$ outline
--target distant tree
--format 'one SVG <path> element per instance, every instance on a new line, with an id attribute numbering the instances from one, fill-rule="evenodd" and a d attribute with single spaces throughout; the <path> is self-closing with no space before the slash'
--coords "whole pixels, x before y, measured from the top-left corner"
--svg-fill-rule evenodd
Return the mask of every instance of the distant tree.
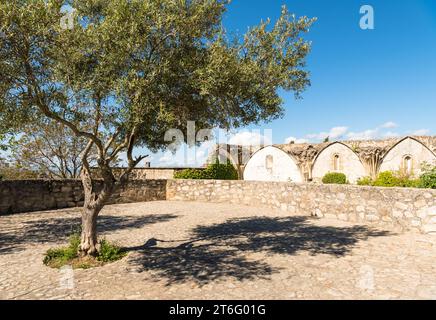
<path id="1" fill-rule="evenodd" d="M 41 116 L 67 127 L 78 137 L 86 139 L 87 144 L 81 154 L 82 164 L 81 178 L 86 192 L 82 218 L 81 254 L 94 256 L 97 252 L 97 217 L 114 190 L 127 183 L 129 173 L 145 156 L 133 158 L 133 147 L 138 146 L 148 147 L 152 151 L 165 149 L 168 145 L 163 134 L 170 128 L 185 130 L 189 120 L 195 120 L 198 128 L 224 127 L 233 128 L 278 118 L 283 115 L 283 104 L 278 92 L 282 89 L 294 92 L 297 97 L 310 84 L 305 66 L 305 59 L 310 50 L 310 44 L 301 37 L 314 21 L 305 17 L 297 19 L 284 8 L 281 16 L 273 26 L 268 20 L 250 29 L 242 38 L 228 39 L 222 27 L 222 18 L 229 0 L 69 0 L 32 0 L 28 1 L 0 1 L 0 119 L 14 128 L 23 122 L 32 122 Z M 94 189 L 90 171 L 89 159 L 92 148 L 97 150 L 96 163 L 103 181 L 103 189 Z M 128 166 L 117 180 L 113 173 L 113 161 L 122 152 L 126 152 Z M 65 14 L 60 11 L 66 4 L 74 8 L 75 24 L 67 26 L 59 21 L 65 21 Z M 93 128 L 86 128 L 91 120 Z"/>
<path id="2" fill-rule="evenodd" d="M 81 157 L 81 153 L 86 146 L 87 142 L 84 138 L 75 135 L 65 126 L 53 121 L 46 121 L 28 125 L 23 128 L 19 138 L 15 142 L 10 144 L 10 149 L 11 155 L 9 158 L 11 163 L 23 168 L 38 172 L 45 177 L 53 179 L 74 179 L 79 178 L 82 165 Z"/>
<path id="3" fill-rule="evenodd" d="M 12 164 L 10 163 L 5 159 L 0 158 L 0 180 L 22 180 L 35 179 L 40 178 L 40 173 L 26 168 L 23 168 L 16 164 Z"/>

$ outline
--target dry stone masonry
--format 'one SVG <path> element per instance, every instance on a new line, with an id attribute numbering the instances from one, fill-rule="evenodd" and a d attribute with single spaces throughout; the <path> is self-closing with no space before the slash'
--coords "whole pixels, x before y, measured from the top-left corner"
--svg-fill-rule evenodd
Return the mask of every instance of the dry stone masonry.
<path id="1" fill-rule="evenodd" d="M 202 201 L 206 202 L 240 204 L 258 207 L 278 208 L 292 215 L 303 215 L 337 219 L 352 222 L 371 223 L 393 227 L 399 231 L 415 231 L 425 233 L 436 233 L 436 190 L 426 189 L 386 188 L 365 187 L 349 185 L 326 185 L 311 183 L 301 184 L 281 182 L 230 181 L 202 180 L 132 180 L 126 187 L 117 191 L 110 200 L 110 204 L 129 203 L 163 200 L 186 201 Z M 52 181 L 36 180 L 34 181 L 0 181 L 0 215 L 83 206 L 83 194 L 81 182 L 76 180 Z"/>
<path id="2" fill-rule="evenodd" d="M 308 182 L 313 181 L 320 182 L 325 174 L 329 172 L 340 172 L 346 175 L 350 183 L 356 183 L 359 178 L 367 176 L 374 178 L 382 171 L 400 171 L 408 175 L 418 177 L 421 173 L 421 168 L 424 163 L 436 165 L 436 137 L 426 136 L 414 136 L 412 137 L 396 138 L 381 140 L 347 141 L 340 141 L 312 144 L 308 143 L 298 144 L 294 143 L 266 146 L 246 146 L 218 145 L 214 153 L 210 155 L 208 162 L 213 162 L 217 157 L 222 161 L 230 160 L 238 170 L 241 179 L 252 181 Z"/>
<path id="3" fill-rule="evenodd" d="M 221 203 L 243 204 L 251 206 L 261 206 L 280 209 L 287 212 L 291 215 L 308 215 L 342 220 L 352 222 L 372 223 L 391 226 L 401 232 L 406 231 L 415 231 L 425 233 L 436 233 L 436 190 L 426 189 L 386 188 L 365 187 L 344 185 L 301 184 L 278 182 L 232 181 L 169 180 L 167 186 L 167 200 L 216 202 Z"/>
<path id="4" fill-rule="evenodd" d="M 0 215 L 25 212 L 59 209 L 82 206 L 84 199 L 83 189 L 81 181 L 77 180 L 20 180 L 15 181 L 0 181 Z M 131 180 L 127 186 L 116 191 L 112 196 L 109 204 L 140 202 L 160 200 L 165 200 L 166 184 L 166 180 Z M 98 188 L 98 180 L 96 183 Z"/>

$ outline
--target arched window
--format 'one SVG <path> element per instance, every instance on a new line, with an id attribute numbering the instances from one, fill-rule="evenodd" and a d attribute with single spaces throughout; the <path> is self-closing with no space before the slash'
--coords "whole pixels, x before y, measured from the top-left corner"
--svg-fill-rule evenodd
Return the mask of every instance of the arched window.
<path id="1" fill-rule="evenodd" d="M 412 167 L 413 161 L 411 156 L 405 156 L 403 159 L 403 166 L 405 173 L 409 175 L 412 174 Z"/>
<path id="2" fill-rule="evenodd" d="M 273 156 L 271 155 L 267 155 L 265 159 L 265 164 L 266 170 L 270 172 L 271 174 L 273 170 Z"/>
<path id="3" fill-rule="evenodd" d="M 335 171 L 339 171 L 340 169 L 340 157 L 337 153 L 335 156 L 334 154 L 333 163 L 333 170 Z"/>

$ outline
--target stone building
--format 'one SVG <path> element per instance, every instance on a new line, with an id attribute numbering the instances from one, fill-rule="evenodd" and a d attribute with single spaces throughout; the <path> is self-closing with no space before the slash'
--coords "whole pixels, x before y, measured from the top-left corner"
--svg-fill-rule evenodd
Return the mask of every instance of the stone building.
<path id="1" fill-rule="evenodd" d="M 315 144 L 289 144 L 249 147 L 225 145 L 218 145 L 215 153 L 209 157 L 209 161 L 218 156 L 221 161 L 230 160 L 238 170 L 240 178 L 245 180 L 268 181 L 288 181 L 297 182 L 320 181 L 327 172 L 340 172 L 345 174 L 351 183 L 355 183 L 359 178 L 367 176 L 375 177 L 382 171 L 399 171 L 412 176 L 419 176 L 423 163 L 436 164 L 436 136 L 410 136 L 399 139 L 372 140 L 356 141 L 340 141 Z"/>

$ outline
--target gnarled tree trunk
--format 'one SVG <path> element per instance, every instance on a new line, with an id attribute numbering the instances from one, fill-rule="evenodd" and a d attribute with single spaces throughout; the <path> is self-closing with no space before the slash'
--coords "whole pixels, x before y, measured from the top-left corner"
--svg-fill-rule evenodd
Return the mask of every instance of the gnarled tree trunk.
<path id="1" fill-rule="evenodd" d="M 80 251 L 82 255 L 96 255 L 98 251 L 97 244 L 97 218 L 99 213 L 96 208 L 89 205 L 90 204 L 85 204 L 82 213 L 82 227 L 81 242 Z"/>
<path id="2" fill-rule="evenodd" d="M 113 193 L 115 186 L 115 180 L 110 167 L 105 165 L 100 167 L 100 171 L 103 178 L 103 188 L 98 192 L 94 189 L 95 187 L 92 182 L 90 171 L 88 166 L 84 166 L 82 173 L 82 182 L 84 189 L 85 197 L 84 206 L 82 210 L 82 227 L 80 251 L 80 256 L 85 256 L 89 255 L 94 256 L 98 253 L 97 222 L 98 216 L 102 209 Z"/>

